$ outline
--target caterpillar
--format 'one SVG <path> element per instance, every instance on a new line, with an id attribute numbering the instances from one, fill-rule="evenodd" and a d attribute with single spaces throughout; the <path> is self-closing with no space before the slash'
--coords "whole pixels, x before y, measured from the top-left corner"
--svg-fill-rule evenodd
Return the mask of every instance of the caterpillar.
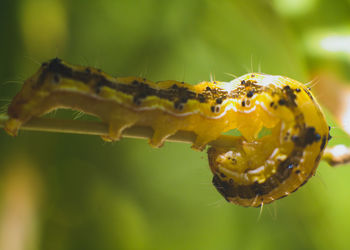
<path id="1" fill-rule="evenodd" d="M 194 132 L 197 136 L 191 148 L 202 151 L 208 143 L 219 137 L 223 133 L 237 128 L 242 136 L 232 137 L 235 143 L 233 147 L 209 147 L 208 152 L 209 165 L 213 176 L 213 183 L 216 188 L 227 201 L 243 206 L 258 207 L 286 196 L 295 191 L 304 184 L 313 176 L 329 139 L 329 129 L 322 111 L 315 98 L 306 86 L 290 78 L 256 73 L 247 74 L 228 82 L 210 81 L 192 85 L 183 82 L 173 81 L 152 82 L 143 78 L 135 77 L 112 77 L 98 69 L 90 67 L 74 66 L 56 58 L 42 64 L 38 71 L 25 82 L 21 90 L 13 99 L 8 109 L 9 120 L 5 123 L 5 129 L 9 135 L 16 136 L 21 125 L 34 118 L 59 108 L 67 108 L 80 111 L 97 116 L 110 127 L 107 135 L 101 137 L 108 142 L 120 139 L 124 129 L 136 125 L 152 127 L 154 133 L 149 142 L 152 147 L 160 147 L 168 137 L 181 130 Z M 262 137 L 258 133 L 264 128 L 270 129 L 271 133 Z"/>

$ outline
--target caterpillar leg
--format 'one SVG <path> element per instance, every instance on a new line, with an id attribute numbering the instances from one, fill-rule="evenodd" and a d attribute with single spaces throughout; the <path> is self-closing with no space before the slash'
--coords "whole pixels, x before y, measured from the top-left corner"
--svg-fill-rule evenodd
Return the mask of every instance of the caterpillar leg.
<path id="1" fill-rule="evenodd" d="M 7 133 L 12 136 L 17 136 L 19 128 L 21 127 L 22 123 L 19 119 L 10 118 L 8 121 L 6 121 L 4 128 Z"/>
<path id="2" fill-rule="evenodd" d="M 213 140 L 208 140 L 208 137 L 204 136 L 197 136 L 195 141 L 193 145 L 192 144 L 191 148 L 197 151 L 203 151 L 208 143 Z M 212 139 L 218 138 L 216 137 Z"/>
<path id="3" fill-rule="evenodd" d="M 167 138 L 174 134 L 179 130 L 179 126 L 181 126 L 181 121 L 178 121 L 169 116 L 161 116 L 160 118 L 156 119 L 153 123 L 152 127 L 154 131 L 152 138 L 149 141 L 149 143 L 152 147 L 157 148 L 161 147 L 164 143 Z"/>
<path id="4" fill-rule="evenodd" d="M 220 136 L 222 131 L 226 131 L 224 129 L 224 127 L 222 127 L 218 124 L 214 124 L 205 130 L 198 130 L 197 128 L 196 132 L 197 136 L 195 141 L 191 147 L 193 149 L 197 151 L 203 151 L 208 143 L 216 139 Z"/>
<path id="5" fill-rule="evenodd" d="M 152 137 L 149 141 L 149 143 L 152 147 L 157 148 L 162 147 L 166 139 L 177 132 L 177 130 L 176 129 L 158 128 L 154 130 L 154 133 Z"/>
<path id="6" fill-rule="evenodd" d="M 101 137 L 104 141 L 111 142 L 120 140 L 122 133 L 125 129 L 134 125 L 136 121 L 134 120 L 125 121 L 123 120 L 113 120 L 109 122 L 109 126 L 108 133 L 107 135 L 102 135 Z"/>

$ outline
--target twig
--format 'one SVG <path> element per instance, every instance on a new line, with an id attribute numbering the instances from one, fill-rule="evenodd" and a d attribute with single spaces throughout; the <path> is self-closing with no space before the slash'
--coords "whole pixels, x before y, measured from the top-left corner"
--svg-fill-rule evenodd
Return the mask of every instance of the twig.
<path id="1" fill-rule="evenodd" d="M 328 147 L 326 148 L 322 158 L 324 160 L 330 165 L 334 167 L 335 166 L 337 166 L 345 164 L 350 163 L 350 148 L 344 145 L 340 144 L 332 147 Z"/>
<path id="2" fill-rule="evenodd" d="M 69 120 L 64 120 L 44 118 L 34 118 L 22 126 L 21 130 L 52 132 L 77 134 L 96 135 L 107 135 L 108 131 L 108 125 L 104 123 L 95 121 Z M 328 162 L 329 165 L 334 166 L 342 164 L 350 163 L 350 148 L 343 145 L 339 145 L 332 147 L 327 147 L 322 159 Z M 153 136 L 153 131 L 150 127 L 135 126 L 125 130 L 122 137 L 127 138 L 149 139 Z M 174 142 L 188 143 L 193 144 L 197 136 L 193 132 L 185 131 L 178 131 L 177 133 L 167 138 L 167 141 Z M 219 138 L 207 144 L 209 145 L 219 147 L 234 147 L 237 145 L 238 137 L 226 135 L 221 135 Z M 5 122 L 8 118 L 6 114 L 0 114 L 0 127 L 4 127 Z"/>
<path id="3" fill-rule="evenodd" d="M 64 120 L 44 118 L 34 118 L 22 126 L 20 130 L 39 131 L 47 132 L 70 133 L 75 134 L 98 135 L 107 135 L 108 131 L 108 125 L 104 123 L 100 122 L 93 121 L 71 120 Z M 128 138 L 148 139 L 152 137 L 153 133 L 152 129 L 148 127 L 138 126 L 134 126 L 127 129 L 123 132 L 123 137 Z M 173 142 L 177 142 L 188 143 L 193 144 L 195 140 L 196 136 L 193 132 L 185 131 L 178 131 L 177 133 L 167 138 L 167 141 Z M 221 135 L 218 139 L 211 142 L 207 145 L 225 147 L 234 147 L 237 143 L 237 137 L 225 135 Z M 4 127 L 4 125 L 8 118 L 8 116 L 4 114 L 0 114 L 0 127 Z"/>

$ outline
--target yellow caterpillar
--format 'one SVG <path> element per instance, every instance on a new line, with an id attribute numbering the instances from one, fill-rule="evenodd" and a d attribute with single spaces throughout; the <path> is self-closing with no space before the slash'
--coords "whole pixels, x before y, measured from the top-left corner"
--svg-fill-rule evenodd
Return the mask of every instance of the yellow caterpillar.
<path id="1" fill-rule="evenodd" d="M 70 65 L 57 58 L 43 64 L 35 75 L 26 80 L 20 92 L 16 95 L 8 109 L 9 118 L 4 129 L 11 135 L 17 135 L 19 128 L 33 117 L 37 117 L 59 108 L 69 108 L 98 116 L 109 125 L 109 135 L 102 138 L 109 141 L 118 140 L 125 128 L 135 125 L 149 126 L 155 131 L 149 143 L 154 147 L 160 147 L 168 137 L 180 130 L 194 132 L 197 138 L 191 148 L 202 151 L 209 142 L 215 140 L 223 133 L 237 128 L 243 136 L 233 138 L 235 146 L 231 148 L 219 147 L 211 147 L 208 151 L 209 164 L 213 175 L 213 184 L 227 201 L 244 206 L 260 206 L 286 196 L 300 187 L 314 174 L 329 138 L 329 129 L 319 105 L 309 90 L 302 84 L 286 77 L 253 73 L 242 76 L 229 82 L 202 82 L 196 85 L 173 81 L 152 82 L 142 78 L 132 77 L 114 78 L 94 68 Z M 270 129 L 271 134 L 258 138 L 259 133 L 263 127 Z"/>

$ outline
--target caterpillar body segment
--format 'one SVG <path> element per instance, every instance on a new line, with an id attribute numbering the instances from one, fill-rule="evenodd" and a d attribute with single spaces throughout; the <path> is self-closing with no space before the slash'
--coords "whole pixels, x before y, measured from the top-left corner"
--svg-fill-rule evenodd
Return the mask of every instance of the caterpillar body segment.
<path id="1" fill-rule="evenodd" d="M 306 182 L 314 173 L 329 138 L 329 129 L 319 105 L 309 90 L 302 84 L 286 77 L 251 73 L 228 82 L 202 82 L 196 85 L 173 81 L 152 82 L 142 78 L 132 77 L 112 77 L 101 71 L 90 67 L 74 66 L 57 59 L 43 64 L 36 74 L 26 81 L 21 91 L 16 95 L 8 109 L 9 118 L 4 129 L 11 135 L 16 135 L 21 126 L 32 118 L 37 117 L 59 108 L 69 108 L 97 116 L 109 125 L 109 134 L 102 138 L 108 141 L 119 140 L 124 129 L 136 125 L 149 126 L 155 131 L 149 143 L 154 147 L 160 147 L 168 137 L 181 130 L 194 132 L 197 136 L 192 147 L 197 150 L 203 150 L 209 142 L 215 140 L 223 133 L 237 128 L 243 136 L 232 139 L 237 141 L 235 148 L 211 147 L 208 151 L 209 165 L 214 176 L 213 183 L 219 192 L 230 202 L 245 206 L 258 206 L 269 203 L 293 192 Z M 271 134 L 259 138 L 259 133 L 263 127 L 271 130 Z"/>

